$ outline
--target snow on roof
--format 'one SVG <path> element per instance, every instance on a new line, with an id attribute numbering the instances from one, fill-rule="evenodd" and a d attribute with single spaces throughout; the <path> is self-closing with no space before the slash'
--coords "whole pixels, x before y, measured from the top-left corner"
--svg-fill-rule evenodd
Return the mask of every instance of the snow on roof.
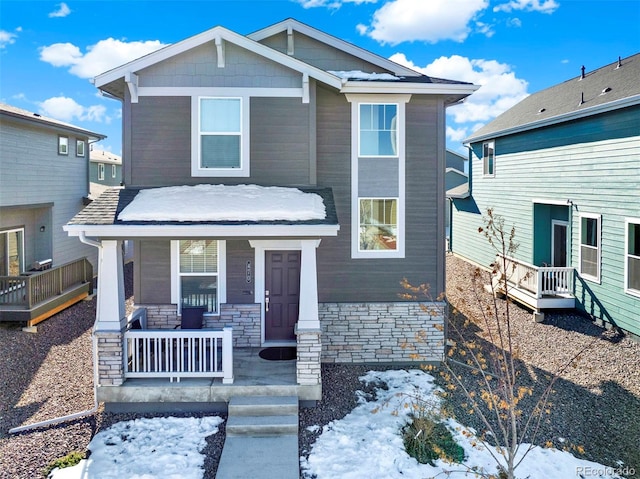
<path id="1" fill-rule="evenodd" d="M 325 205 L 321 197 L 314 193 L 305 193 L 296 188 L 278 187 L 266 187 L 255 185 L 196 185 L 155 188 L 140 191 L 133 200 L 117 217 L 122 221 L 297 221 L 324 219 L 326 215 Z"/>
<path id="2" fill-rule="evenodd" d="M 357 70 L 353 70 L 349 71 L 328 71 L 328 73 L 335 75 L 342 79 L 351 80 L 397 80 L 401 78 L 391 74 L 387 73 L 369 73 Z"/>

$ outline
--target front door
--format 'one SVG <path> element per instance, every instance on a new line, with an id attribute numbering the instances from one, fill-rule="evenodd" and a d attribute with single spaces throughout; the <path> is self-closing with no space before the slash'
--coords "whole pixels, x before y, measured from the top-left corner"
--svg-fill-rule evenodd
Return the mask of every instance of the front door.
<path id="1" fill-rule="evenodd" d="M 568 222 L 554 221 L 552 223 L 552 266 L 557 267 L 567 267 L 567 236 Z"/>
<path id="2" fill-rule="evenodd" d="M 298 319 L 301 253 L 300 251 L 265 251 L 265 341 L 295 341 L 294 329 Z"/>

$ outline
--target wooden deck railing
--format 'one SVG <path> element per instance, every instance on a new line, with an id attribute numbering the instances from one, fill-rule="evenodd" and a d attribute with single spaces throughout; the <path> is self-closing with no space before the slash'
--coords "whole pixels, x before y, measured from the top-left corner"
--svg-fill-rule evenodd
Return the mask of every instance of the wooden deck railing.
<path id="1" fill-rule="evenodd" d="M 165 378 L 176 379 L 192 377 L 221 378 L 224 384 L 233 384 L 233 357 L 232 328 L 226 327 L 220 330 L 207 329 L 195 330 L 127 330 L 124 335 L 124 378 Z"/>
<path id="2" fill-rule="evenodd" d="M 529 264 L 510 257 L 504 257 L 499 253 L 496 259 L 500 272 L 504 267 L 506 277 L 509 284 L 532 293 L 538 299 L 546 295 L 550 296 L 563 295 L 574 295 L 574 268 L 570 267 L 540 267 Z"/>
<path id="3" fill-rule="evenodd" d="M 93 281 L 93 271 L 91 263 L 85 257 L 44 271 L 31 273 L 20 276 L 0 276 L 0 305 L 7 305 L 23 307 L 30 310 L 35 305 L 46 301 L 61 294 L 66 290 L 76 285 Z"/>

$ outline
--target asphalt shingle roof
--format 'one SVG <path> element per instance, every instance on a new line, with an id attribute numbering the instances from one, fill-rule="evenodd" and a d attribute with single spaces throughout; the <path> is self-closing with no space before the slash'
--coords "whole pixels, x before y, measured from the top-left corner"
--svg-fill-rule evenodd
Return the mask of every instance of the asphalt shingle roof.
<path id="1" fill-rule="evenodd" d="M 500 115 L 491 122 L 478 130 L 464 142 L 469 143 L 492 136 L 499 137 L 503 131 L 515 129 L 556 117 L 576 113 L 589 108 L 640 95 L 640 53 L 622 59 L 619 66 L 617 61 L 581 75 L 531 95 Z"/>

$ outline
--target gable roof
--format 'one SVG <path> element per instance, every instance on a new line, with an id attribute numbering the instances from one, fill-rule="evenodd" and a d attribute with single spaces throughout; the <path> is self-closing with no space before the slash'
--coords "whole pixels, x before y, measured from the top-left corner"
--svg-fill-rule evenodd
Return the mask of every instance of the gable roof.
<path id="1" fill-rule="evenodd" d="M 640 53 L 604 66 L 591 72 L 576 77 L 531 95 L 500 115 L 491 122 L 478 130 L 463 143 L 471 143 L 551 125 L 631 106 L 640 104 Z"/>
<path id="2" fill-rule="evenodd" d="M 470 83 L 435 78 L 424 75 L 308 26 L 292 19 L 288 19 L 246 37 L 221 26 L 216 27 L 151 53 L 101 74 L 93 78 L 94 85 L 109 94 L 121 98 L 123 94 L 123 81 L 129 81 L 132 75 L 146 68 L 184 52 L 212 41 L 218 44 L 226 41 L 266 58 L 337 89 L 344 93 L 368 93 L 373 92 L 396 93 L 419 93 L 447 95 L 446 103 L 451 104 L 461 100 L 479 87 Z M 343 76 L 335 72 L 326 71 L 258 42 L 262 39 L 291 28 L 301 32 L 317 40 L 356 56 L 391 72 L 398 77 L 390 80 L 351 78 Z"/>
<path id="3" fill-rule="evenodd" d="M 106 138 L 106 135 L 96 133 L 74 125 L 51 118 L 43 116 L 38 113 L 12 106 L 4 103 L 0 103 L 0 114 L 6 116 L 13 118 L 19 121 L 24 121 L 61 131 L 72 133 L 78 135 L 85 136 L 91 140 L 101 140 Z"/>

